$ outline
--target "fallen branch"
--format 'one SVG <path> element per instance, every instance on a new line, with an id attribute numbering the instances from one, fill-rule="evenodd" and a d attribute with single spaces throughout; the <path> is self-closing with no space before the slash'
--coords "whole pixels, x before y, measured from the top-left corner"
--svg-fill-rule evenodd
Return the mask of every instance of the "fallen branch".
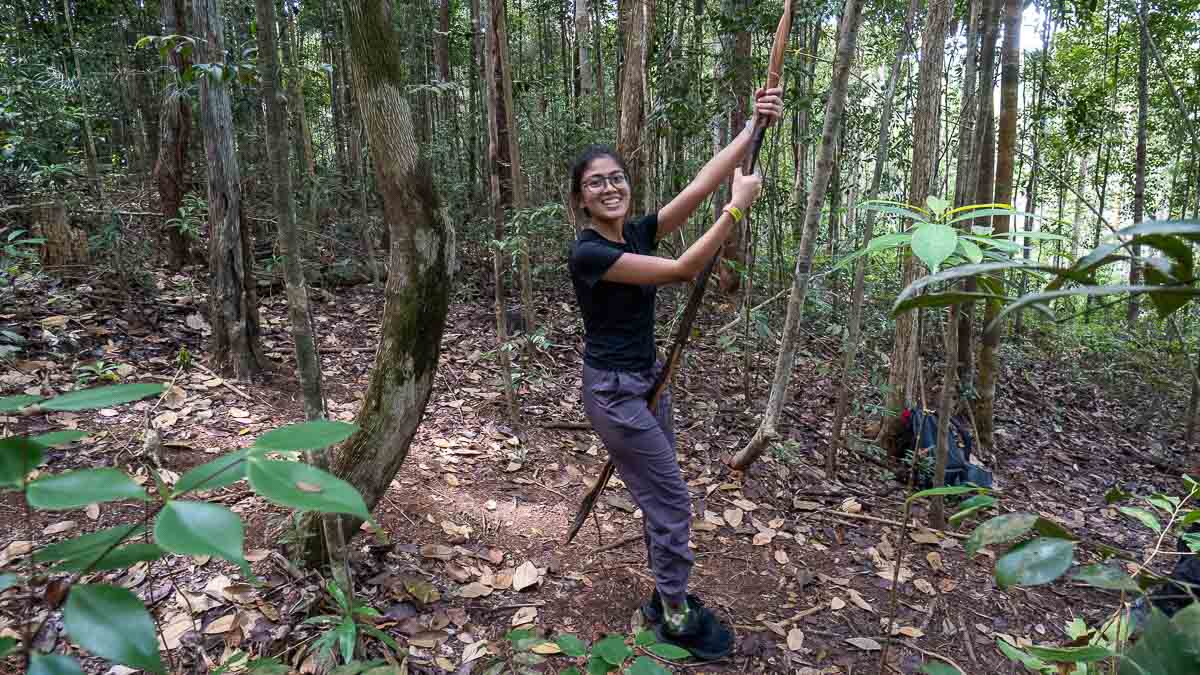
<path id="1" fill-rule="evenodd" d="M 832 509 L 821 509 L 808 512 L 809 513 L 823 513 L 856 520 L 862 520 L 899 527 L 903 526 L 902 522 L 861 514 L 857 514 L 847 513 Z M 970 535 L 931 528 L 924 528 L 929 530 L 946 536 L 963 540 L 968 539 Z"/>
<path id="2" fill-rule="evenodd" d="M 910 640 L 906 640 L 902 644 L 916 651 L 929 657 L 938 659 L 957 669 L 961 673 L 969 672 L 963 668 L 949 657 L 919 647 Z"/>
<path id="3" fill-rule="evenodd" d="M 759 310 L 783 296 L 789 289 L 785 288 L 774 296 L 764 301 L 751 309 L 751 313 Z M 743 319 L 743 314 L 739 313 L 737 317 L 732 321 L 716 331 L 716 335 L 720 335 L 737 326 Z"/>
<path id="4" fill-rule="evenodd" d="M 643 538 L 643 535 L 639 534 L 635 534 L 596 548 L 592 553 L 596 554 L 619 548 L 630 543 L 637 541 Z"/>

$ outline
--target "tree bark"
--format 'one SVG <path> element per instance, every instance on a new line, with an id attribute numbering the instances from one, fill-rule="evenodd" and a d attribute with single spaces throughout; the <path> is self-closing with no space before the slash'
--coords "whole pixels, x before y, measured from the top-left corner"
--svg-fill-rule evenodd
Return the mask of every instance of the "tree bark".
<path id="1" fill-rule="evenodd" d="M 425 411 L 438 362 L 451 287 L 454 262 L 454 231 L 442 218 L 428 167 L 418 151 L 411 108 L 402 93 L 407 86 L 387 0 L 346 0 L 354 87 L 362 110 L 377 185 L 383 197 L 383 215 L 390 232 L 390 261 L 379 345 L 364 401 L 356 421 L 360 429 L 339 447 L 333 458 L 332 473 L 352 484 L 361 493 L 368 508 L 373 509 L 388 488 L 405 459 L 417 427 Z M 320 537 L 308 536 L 306 560 L 321 560 Z M 342 518 L 344 532 L 353 533 L 359 525 L 353 518 Z"/>
<path id="2" fill-rule="evenodd" d="M 259 321 L 255 283 L 252 274 L 251 234 L 242 222 L 240 172 L 234 150 L 232 113 L 229 92 L 224 83 L 205 74 L 200 77 L 201 126 L 203 130 L 208 176 L 210 311 L 213 334 L 211 349 L 217 371 L 242 379 L 251 379 L 261 371 L 265 363 L 259 344 Z M 224 67 L 223 19 L 219 13 L 217 0 L 193 0 L 194 31 L 197 37 L 197 57 L 201 62 Z"/>
<path id="3" fill-rule="evenodd" d="M 741 27 L 732 37 L 730 49 L 723 50 L 728 62 L 726 69 L 730 86 L 727 104 L 730 135 L 735 137 L 747 124 L 747 103 L 750 99 L 754 80 L 752 67 L 750 34 L 742 22 L 749 14 L 748 0 L 726 0 L 725 5 L 730 20 Z M 745 268 L 747 257 L 745 235 L 749 228 L 736 228 L 722 245 L 722 260 Z M 733 265 L 721 264 L 718 269 L 718 281 L 721 292 L 730 296 L 738 293 L 741 288 L 741 275 Z M 733 179 L 730 175 L 726 185 L 731 185 Z"/>
<path id="4" fill-rule="evenodd" d="M 154 172 L 159 194 L 161 211 L 168 240 L 169 261 L 172 269 L 178 270 L 187 263 L 190 257 L 190 238 L 184 230 L 169 222 L 178 217 L 187 182 L 186 174 L 192 118 L 190 99 L 180 93 L 182 74 L 191 68 L 191 58 L 180 50 L 168 49 L 163 61 L 164 68 L 173 72 L 164 91 L 159 127 L 161 135 Z M 183 35 L 186 31 L 184 23 L 184 0 L 162 0 L 160 4 L 161 30 L 163 34 Z"/>
<path id="5" fill-rule="evenodd" d="M 1014 163 L 1017 142 L 1018 90 L 1020 70 L 1020 28 L 1021 0 L 1004 0 L 1004 36 L 1002 49 L 1001 92 L 997 147 L 995 203 L 1012 204 L 1014 193 Z M 998 375 L 996 357 L 1001 332 L 998 327 L 983 334 L 979 354 L 979 386 L 975 409 L 975 418 L 981 449 L 990 453 L 994 452 L 994 405 Z M 984 325 L 991 324 L 1002 307 L 998 301 L 987 301 L 985 305 Z M 992 224 L 995 233 L 1002 234 L 1010 230 L 1009 216 L 994 216 Z"/>
<path id="6" fill-rule="evenodd" d="M 1133 220 L 1135 225 L 1143 222 L 1145 209 L 1146 169 L 1148 102 L 1148 65 L 1149 61 L 1148 30 L 1144 22 L 1139 21 L 1139 54 L 1137 80 L 1138 112 L 1137 125 L 1137 139 L 1135 157 L 1135 179 L 1133 201 Z M 1129 282 L 1131 286 L 1139 284 L 1141 264 L 1139 259 L 1141 254 L 1141 244 L 1135 244 L 1131 247 L 1132 259 L 1129 266 Z M 1126 320 L 1127 327 L 1132 330 L 1138 318 L 1140 296 L 1131 295 L 1128 301 Z"/>
<path id="7" fill-rule="evenodd" d="M 103 187 L 101 183 L 98 171 L 98 163 L 91 118 L 88 113 L 88 107 L 84 93 L 84 84 L 78 51 L 76 46 L 69 0 L 63 0 L 63 6 L 68 38 L 68 43 L 74 66 L 75 77 L 79 95 L 79 102 L 83 124 L 83 134 L 86 168 L 89 180 L 92 185 L 97 197 L 104 199 Z"/>
<path id="8" fill-rule="evenodd" d="M 815 248 L 820 215 L 833 167 L 835 145 L 845 106 L 849 73 L 853 62 L 862 10 L 862 0 L 846 0 L 825 113 L 817 166 L 805 213 L 805 223 L 796 263 L 783 334 L 766 409 L 757 431 L 747 444 L 733 459 L 734 468 L 743 469 L 751 464 L 777 436 L 776 427 L 779 416 L 787 399 L 787 389 L 791 378 L 803 312 L 811 277 L 812 259 Z"/>
<path id="9" fill-rule="evenodd" d="M 629 174 L 629 183 L 631 191 L 631 203 L 635 208 L 642 204 L 646 187 L 644 183 L 644 162 L 645 156 L 642 133 L 645 125 L 643 94 L 643 81 L 645 76 L 646 22 L 647 0 L 623 0 L 628 6 L 628 19 L 623 36 L 624 44 L 624 57 L 620 93 L 620 108 L 618 142 L 618 152 L 625 161 Z"/>
<path id="10" fill-rule="evenodd" d="M 595 99 L 595 83 L 591 39 L 591 26 L 589 6 L 589 0 L 574 0 L 574 11 L 575 39 L 577 58 L 577 68 L 579 87 L 577 99 L 579 106 L 586 111 L 590 111 L 590 116 L 593 126 L 600 127 L 599 108 Z"/>
<path id="11" fill-rule="evenodd" d="M 928 198 L 938 148 L 939 122 L 942 76 L 944 65 L 943 53 L 950 11 L 949 0 L 931 0 L 922 39 L 917 101 L 913 116 L 913 149 L 907 203 L 924 206 Z M 889 390 L 884 402 L 889 414 L 881 425 L 881 441 L 888 447 L 900 433 L 902 423 L 900 412 L 902 408 L 911 407 L 924 395 L 917 391 L 917 372 L 920 367 L 918 348 L 917 312 L 908 312 L 896 318 L 894 343 L 889 374 Z M 902 287 L 906 287 L 919 276 L 921 264 L 906 250 Z"/>
<path id="12" fill-rule="evenodd" d="M 851 301 L 849 310 L 847 335 L 843 345 L 843 358 L 841 378 L 838 389 L 838 396 L 833 418 L 831 439 L 826 454 L 825 470 L 827 477 L 833 478 L 837 470 L 837 453 L 842 444 L 842 436 L 845 417 L 848 413 L 850 382 L 858 354 L 865 284 L 866 256 L 861 256 L 856 263 Z M 903 64 L 911 39 L 916 12 L 922 0 L 911 1 L 895 59 L 892 64 L 881 105 L 879 123 L 880 127 L 873 173 L 865 201 L 869 202 L 877 198 L 890 148 L 890 126 L 892 121 L 895 93 Z M 877 210 L 867 210 L 863 234 L 864 246 L 872 240 Z"/>

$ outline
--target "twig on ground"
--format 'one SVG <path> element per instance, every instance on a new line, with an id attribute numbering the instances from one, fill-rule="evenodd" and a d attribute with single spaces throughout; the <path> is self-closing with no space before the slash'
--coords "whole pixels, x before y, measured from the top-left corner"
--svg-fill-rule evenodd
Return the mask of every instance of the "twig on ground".
<path id="1" fill-rule="evenodd" d="M 621 539 L 599 547 L 592 551 L 592 554 L 597 554 L 621 547 L 638 540 L 642 539 L 642 535 L 638 534 L 630 535 Z"/>
<path id="2" fill-rule="evenodd" d="M 911 641 L 906 640 L 902 644 L 916 651 L 929 657 L 938 659 L 957 669 L 961 673 L 967 673 L 967 671 L 949 657 L 921 648 Z"/>
<path id="3" fill-rule="evenodd" d="M 193 361 L 193 365 L 205 373 L 214 378 L 221 380 L 221 384 L 246 400 L 255 400 L 249 394 L 230 383 L 230 382 L 207 367 L 200 363 Z"/>

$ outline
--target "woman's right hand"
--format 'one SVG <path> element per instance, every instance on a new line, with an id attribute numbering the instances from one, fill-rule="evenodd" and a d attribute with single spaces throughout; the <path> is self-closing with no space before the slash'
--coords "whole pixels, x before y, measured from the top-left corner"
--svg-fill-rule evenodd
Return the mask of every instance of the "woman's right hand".
<path id="1" fill-rule="evenodd" d="M 741 167 L 736 167 L 732 183 L 730 204 L 744 211 L 748 210 L 758 195 L 761 188 L 762 180 L 760 174 L 754 173 L 747 175 L 743 175 Z"/>

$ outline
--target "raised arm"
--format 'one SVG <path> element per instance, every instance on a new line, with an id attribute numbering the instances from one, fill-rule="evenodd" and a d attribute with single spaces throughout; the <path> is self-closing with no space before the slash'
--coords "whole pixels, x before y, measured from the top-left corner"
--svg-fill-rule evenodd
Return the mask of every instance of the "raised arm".
<path id="1" fill-rule="evenodd" d="M 752 137 L 752 125 L 747 125 L 729 144 L 710 159 L 696 176 L 683 190 L 658 212 L 657 238 L 661 239 L 671 234 L 685 223 L 703 202 L 741 163 Z M 776 88 L 771 90 L 759 89 L 755 94 L 755 116 L 766 116 L 771 121 L 778 120 L 782 113 L 782 89 Z"/>
<path id="2" fill-rule="evenodd" d="M 730 202 L 716 223 L 676 259 L 629 253 L 621 254 L 601 278 L 612 282 L 643 285 L 651 284 L 656 285 L 689 281 L 695 278 L 706 264 L 724 243 L 737 221 L 733 214 L 738 214 L 738 219 L 746 214 L 759 191 L 762 178 L 758 175 L 742 176 L 740 167 L 735 167 L 732 195 Z"/>

